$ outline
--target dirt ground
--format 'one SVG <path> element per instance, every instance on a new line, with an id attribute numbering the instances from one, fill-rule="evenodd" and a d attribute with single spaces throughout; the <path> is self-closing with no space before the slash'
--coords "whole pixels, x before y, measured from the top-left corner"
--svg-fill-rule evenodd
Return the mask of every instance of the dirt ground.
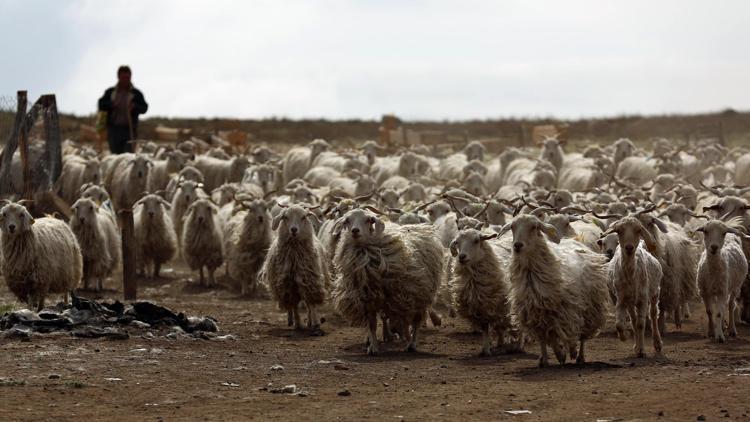
<path id="1" fill-rule="evenodd" d="M 217 318 L 223 334 L 232 333 L 237 340 L 213 341 L 188 338 L 133 336 L 128 340 L 78 339 L 66 335 L 33 337 L 30 343 L 0 338 L 0 420 L 233 420 L 293 418 L 297 420 L 437 420 L 463 418 L 474 420 L 695 420 L 702 415 L 706 420 L 750 418 L 750 327 L 741 325 L 739 338 L 724 344 L 710 343 L 704 336 L 704 314 L 702 304 L 692 304 L 693 315 L 680 332 L 665 334 L 665 358 L 631 358 L 632 342 L 618 342 L 611 321 L 604 332 L 587 347 L 588 364 L 537 369 L 537 344 L 530 346 L 526 354 L 478 358 L 480 336 L 471 334 L 467 322 L 445 316 L 442 327 L 424 329 L 418 353 L 404 353 L 402 344 L 387 346 L 381 356 L 369 357 L 365 354 L 364 331 L 349 327 L 326 308 L 325 336 L 313 337 L 286 328 L 286 317 L 270 301 L 241 299 L 227 290 L 202 291 L 189 279 L 193 274 L 168 270 L 163 280 L 141 283 L 139 296 L 192 315 L 209 315 Z M 0 282 L 0 303 L 14 302 L 4 283 Z M 289 395 L 272 391 L 294 383 L 299 393 Z M 511 415 L 508 410 L 529 410 L 531 414 Z M 112 289 L 104 297 L 120 298 Z M 116 288 L 112 279 L 107 287 Z"/>

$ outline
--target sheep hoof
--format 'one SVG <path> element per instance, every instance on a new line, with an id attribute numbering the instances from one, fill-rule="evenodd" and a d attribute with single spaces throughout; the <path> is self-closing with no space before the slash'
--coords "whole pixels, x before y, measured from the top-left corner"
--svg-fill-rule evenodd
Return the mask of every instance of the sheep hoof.
<path id="1" fill-rule="evenodd" d="M 624 331 L 625 330 L 618 329 L 617 331 L 618 339 L 623 342 L 627 340 L 627 337 Z"/>
<path id="2" fill-rule="evenodd" d="M 489 350 L 482 349 L 479 354 L 480 357 L 488 357 L 492 355 L 491 351 Z"/>
<path id="3" fill-rule="evenodd" d="M 371 356 L 374 356 L 378 354 L 378 352 L 377 348 L 370 345 L 367 349 L 367 354 Z"/>
<path id="4" fill-rule="evenodd" d="M 737 331 L 735 330 L 730 330 L 729 335 L 730 337 L 735 338 L 737 337 Z"/>
<path id="5" fill-rule="evenodd" d="M 417 352 L 417 350 L 416 345 L 412 344 L 409 344 L 406 349 L 407 352 L 413 353 Z"/>
<path id="6" fill-rule="evenodd" d="M 578 355 L 576 359 L 576 364 L 579 365 L 583 365 L 585 364 L 585 360 L 583 356 L 584 355 Z"/>
<path id="7" fill-rule="evenodd" d="M 545 358 L 540 358 L 538 366 L 541 368 L 544 368 L 549 366 L 549 364 L 548 360 L 544 359 Z"/>
<path id="8" fill-rule="evenodd" d="M 638 351 L 635 353 L 635 357 L 638 358 L 645 358 L 645 353 L 642 351 Z"/>
<path id="9" fill-rule="evenodd" d="M 715 340 L 719 343 L 725 343 L 726 340 L 725 337 L 721 336 L 723 337 L 719 337 Z"/>

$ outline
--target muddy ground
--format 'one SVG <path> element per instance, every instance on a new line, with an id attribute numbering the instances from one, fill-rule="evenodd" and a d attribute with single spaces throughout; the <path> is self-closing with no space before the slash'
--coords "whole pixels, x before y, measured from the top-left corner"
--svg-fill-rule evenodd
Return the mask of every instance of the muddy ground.
<path id="1" fill-rule="evenodd" d="M 139 334 L 127 340 L 79 339 L 64 335 L 35 337 L 29 342 L 0 338 L 0 420 L 233 420 L 290 418 L 297 420 L 432 420 L 464 418 L 475 420 L 685 420 L 750 419 L 750 327 L 741 325 L 739 338 L 722 345 L 709 342 L 703 334 L 705 317 L 702 305 L 694 303 L 692 317 L 679 332 L 665 334 L 665 358 L 654 358 L 650 344 L 648 359 L 631 358 L 632 342 L 618 342 L 611 320 L 605 331 L 587 347 L 588 364 L 582 367 L 571 364 L 538 370 L 536 344 L 525 354 L 478 358 L 480 336 L 471 334 L 467 322 L 445 316 L 442 327 L 424 329 L 418 353 L 405 353 L 401 344 L 390 346 L 378 357 L 366 356 L 363 330 L 350 328 L 326 309 L 325 336 L 315 337 L 286 328 L 286 317 L 269 301 L 241 299 L 228 290 L 207 291 L 196 287 L 189 273 L 168 271 L 163 280 L 141 283 L 139 296 L 192 315 L 209 315 L 218 319 L 222 334 L 231 333 L 238 339 L 221 341 L 186 338 L 171 339 L 158 332 L 153 339 Z M 14 302 L 4 283 L 0 281 L 0 304 Z M 297 394 L 273 393 L 290 384 L 296 385 Z M 508 410 L 529 410 L 531 414 L 511 415 Z M 110 289 L 104 296 L 118 299 L 120 294 Z M 106 287 L 117 288 L 111 279 Z"/>

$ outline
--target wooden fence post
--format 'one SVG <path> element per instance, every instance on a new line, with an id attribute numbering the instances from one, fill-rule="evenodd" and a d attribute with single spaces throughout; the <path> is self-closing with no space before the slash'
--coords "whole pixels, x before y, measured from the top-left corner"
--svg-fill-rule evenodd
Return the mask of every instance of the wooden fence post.
<path id="1" fill-rule="evenodd" d="M 135 246 L 133 213 L 131 209 L 118 211 L 121 230 L 122 243 L 123 273 L 123 290 L 124 300 L 129 301 L 133 301 L 137 299 L 137 289 L 136 266 Z"/>

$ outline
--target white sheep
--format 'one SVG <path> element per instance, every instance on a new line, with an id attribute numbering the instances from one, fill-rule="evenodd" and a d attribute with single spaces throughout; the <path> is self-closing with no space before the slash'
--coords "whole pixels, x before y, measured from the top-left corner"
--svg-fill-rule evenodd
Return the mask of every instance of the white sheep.
<path id="1" fill-rule="evenodd" d="M 299 313 L 299 302 L 305 303 L 308 313 L 307 328 L 315 333 L 320 330 L 320 321 L 316 309 L 323 304 L 330 279 L 324 250 L 322 245 L 315 236 L 312 220 L 318 220 L 314 213 L 300 205 L 293 205 L 283 209 L 280 214 L 274 217 L 271 228 L 278 233 L 269 249 L 259 276 L 270 290 L 280 309 L 286 310 L 295 329 L 301 329 L 301 319 Z"/>
<path id="2" fill-rule="evenodd" d="M 605 322 L 609 299 L 607 283 L 606 262 L 604 257 L 589 250 L 578 242 L 568 239 L 561 240 L 555 228 L 532 215 L 520 215 L 501 229 L 501 235 L 509 230 L 513 231 L 513 252 L 509 269 L 511 289 L 511 309 L 523 331 L 540 341 L 541 352 L 539 366 L 548 366 L 547 345 L 551 346 L 559 362 L 565 363 L 567 347 L 572 358 L 577 355 L 577 363 L 584 363 L 584 342 L 596 335 Z M 579 340 L 581 345 L 576 352 L 576 344 Z"/>
<path id="3" fill-rule="evenodd" d="M 315 159 L 319 154 L 328 150 L 330 146 L 325 140 L 317 139 L 310 143 L 307 147 L 299 147 L 290 149 L 284 157 L 282 167 L 284 183 L 288 183 L 295 179 L 301 179 L 312 166 Z"/>
<path id="4" fill-rule="evenodd" d="M 170 217 L 173 224 L 175 233 L 178 234 L 178 245 L 182 244 L 181 234 L 184 223 L 183 218 L 191 204 L 199 199 L 208 197 L 203 189 L 203 184 L 188 180 L 180 183 L 178 186 L 171 203 Z"/>
<path id="5" fill-rule="evenodd" d="M 146 191 L 148 187 L 147 183 L 150 169 L 153 164 L 149 158 L 143 155 L 138 155 L 128 153 L 118 155 L 116 160 L 112 164 L 108 171 L 105 186 L 110 193 L 115 210 L 129 209 L 142 195 Z"/>
<path id="6" fill-rule="evenodd" d="M 603 236 L 615 235 L 619 243 L 609 264 L 609 277 L 612 281 L 616 299 L 615 311 L 616 317 L 616 327 L 620 340 L 626 341 L 625 326 L 629 316 L 635 339 L 634 352 L 637 357 L 644 357 L 644 342 L 646 321 L 650 318 L 653 346 L 657 354 L 661 353 L 662 343 L 659 327 L 659 300 L 662 269 L 658 260 L 647 251 L 646 244 L 653 249 L 655 241 L 647 229 L 634 217 L 625 217 L 612 225 Z"/>
<path id="7" fill-rule="evenodd" d="M 454 305 L 458 314 L 470 321 L 472 325 L 481 329 L 483 336 L 481 356 L 491 355 L 491 331 L 496 332 L 498 349 L 509 346 L 508 351 L 518 351 L 522 346 L 520 341 L 510 342 L 506 341 L 511 335 L 512 326 L 508 293 L 510 288 L 505 277 L 499 251 L 500 246 L 489 242 L 499 234 L 484 234 L 477 230 L 469 229 L 460 232 L 450 245 L 450 251 L 456 262 L 453 267 L 453 275 L 451 283 Z"/>
<path id="8" fill-rule="evenodd" d="M 153 166 L 149 172 L 148 189 L 149 192 L 155 192 L 166 188 L 172 175 L 181 171 L 189 159 L 188 155 L 178 150 L 165 152 L 165 160 L 153 160 Z"/>
<path id="9" fill-rule="evenodd" d="M 334 233 L 341 236 L 338 243 L 334 260 L 338 276 L 332 296 L 335 308 L 351 325 L 368 327 L 368 354 L 378 354 L 377 319 L 379 314 L 387 321 L 396 324 L 408 341 L 407 351 L 416 351 L 417 335 L 427 311 L 431 306 L 444 274 L 444 252 L 431 227 L 427 225 L 402 226 L 388 225 L 372 213 L 363 209 L 355 209 L 348 212 L 336 222 Z M 389 330 L 386 323 L 383 328 L 384 340 L 389 338 Z"/>
<path id="10" fill-rule="evenodd" d="M 202 173 L 206 190 L 210 191 L 228 182 L 240 182 L 244 175 L 245 170 L 249 167 L 250 163 L 248 158 L 244 156 L 236 156 L 228 160 L 224 160 L 207 156 L 199 156 L 193 161 L 192 165 Z"/>
<path id="11" fill-rule="evenodd" d="M 210 287 L 216 284 L 214 275 L 217 268 L 224 263 L 223 238 L 216 216 L 219 209 L 208 199 L 198 199 L 191 204 L 185 216 L 185 222 L 181 234 L 181 240 L 182 254 L 191 270 L 199 270 L 200 280 L 200 285 Z M 204 276 L 204 267 L 208 272 L 208 283 Z"/>
<path id="12" fill-rule="evenodd" d="M 46 296 L 50 293 L 63 294 L 64 302 L 68 304 L 68 293 L 77 287 L 81 279 L 83 271 L 82 257 L 77 240 L 66 223 L 60 220 L 47 217 L 36 219 L 19 203 L 7 203 L 0 211 L 0 247 L 2 251 L 2 273 L 9 290 L 19 299 L 40 310 L 44 308 Z"/>
<path id="13" fill-rule="evenodd" d="M 260 199 L 250 200 L 241 199 L 238 203 L 233 206 L 235 212 L 224 225 L 223 232 L 228 274 L 231 279 L 239 282 L 242 295 L 254 294 L 258 288 L 257 275 L 264 262 L 272 240 L 272 232 L 270 226 L 271 219 L 266 202 Z"/>
<path id="14" fill-rule="evenodd" d="M 161 266 L 175 256 L 178 247 L 177 237 L 168 210 L 172 206 L 161 197 L 155 194 L 149 194 L 137 201 L 134 208 L 134 224 L 136 259 L 139 272 L 144 275 L 148 273 L 152 278 L 158 278 Z M 152 271 L 147 273 L 152 267 Z"/>
<path id="15" fill-rule="evenodd" d="M 724 317 L 728 314 L 729 334 L 732 338 L 737 335 L 736 322 L 737 302 L 748 271 L 748 263 L 742 249 L 741 238 L 749 239 L 741 230 L 743 229 L 739 218 L 725 223 L 719 220 L 712 220 L 695 230 L 703 233 L 705 248 L 701 255 L 698 266 L 697 275 L 698 284 L 705 307 L 708 319 L 708 336 L 719 342 L 725 342 L 724 327 Z"/>
<path id="16" fill-rule="evenodd" d="M 63 166 L 61 174 L 55 186 L 59 186 L 58 193 L 68 204 L 72 204 L 78 197 L 81 187 L 89 183 L 95 184 L 99 184 L 101 180 L 101 169 L 99 160 L 96 158 L 85 159 L 81 157 L 73 155 L 74 156 L 67 156 L 63 161 Z"/>
<path id="17" fill-rule="evenodd" d="M 109 210 L 103 209 L 92 199 L 80 198 L 71 207 L 73 213 L 69 225 L 79 244 L 83 260 L 83 271 L 84 289 L 90 289 L 92 279 L 96 281 L 95 289 L 100 292 L 103 287 L 103 279 L 111 275 L 119 263 L 121 255 L 121 242 L 118 227 L 112 214 Z"/>
<path id="18" fill-rule="evenodd" d="M 167 201 L 171 202 L 179 184 L 184 181 L 189 180 L 199 183 L 204 183 L 204 178 L 201 172 L 193 166 L 186 165 L 178 174 L 171 177 L 166 187 L 164 197 Z"/>

